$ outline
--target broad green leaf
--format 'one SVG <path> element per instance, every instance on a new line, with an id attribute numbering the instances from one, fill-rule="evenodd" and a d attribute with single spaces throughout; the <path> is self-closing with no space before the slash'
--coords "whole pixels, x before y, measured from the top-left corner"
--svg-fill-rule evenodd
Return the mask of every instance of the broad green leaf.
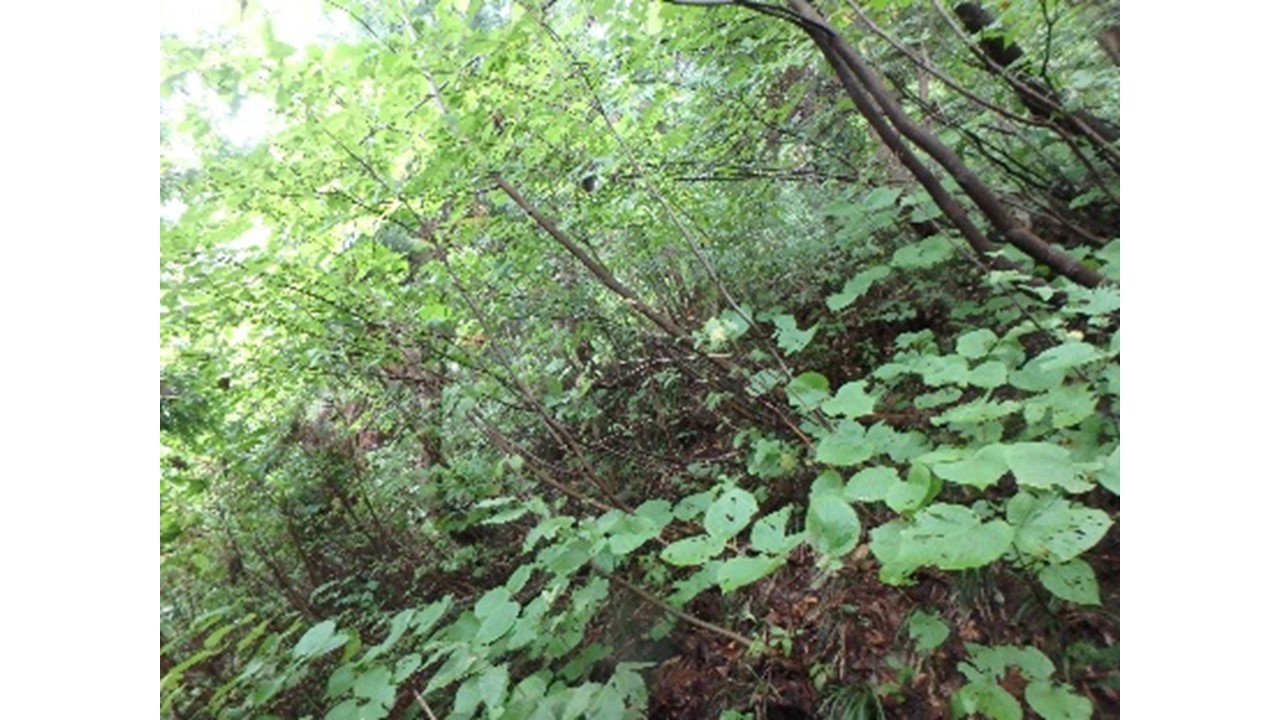
<path id="1" fill-rule="evenodd" d="M 549 546 L 538 554 L 538 562 L 552 572 L 561 575 L 567 575 L 574 572 L 592 559 L 591 544 L 584 539 L 576 539 L 565 544 Z"/>
<path id="2" fill-rule="evenodd" d="M 594 698 L 592 716 L 598 718 L 624 718 L 626 710 L 625 700 L 620 692 L 611 685 L 604 685 Z"/>
<path id="3" fill-rule="evenodd" d="M 1016 412 L 1021 406 L 1018 402 L 1010 400 L 994 401 L 981 400 L 958 405 L 931 419 L 934 425 L 955 424 L 963 423 L 968 424 L 986 422 L 999 419 Z"/>
<path id="4" fill-rule="evenodd" d="M 461 647 L 456 649 L 451 653 L 449 658 L 432 677 L 423 693 L 428 694 L 438 689 L 449 685 L 466 674 L 479 658 L 472 653 L 468 647 Z"/>
<path id="5" fill-rule="evenodd" d="M 915 643 L 918 652 L 928 652 L 940 646 L 946 639 L 950 633 L 949 627 L 940 617 L 933 613 L 916 609 L 909 617 L 907 625 L 909 636 Z"/>
<path id="6" fill-rule="evenodd" d="M 535 640 L 543 628 L 543 618 L 549 608 L 548 602 L 544 596 L 539 595 L 531 600 L 524 607 L 519 618 L 513 626 L 510 634 L 505 641 L 505 647 L 509 650 L 515 650 L 525 647 Z"/>
<path id="7" fill-rule="evenodd" d="M 844 384 L 834 397 L 822 404 L 822 411 L 831 416 L 844 416 L 850 418 L 857 418 L 873 412 L 878 398 L 865 392 L 866 380 L 861 380 Z"/>
<path id="8" fill-rule="evenodd" d="M 807 330 L 801 330 L 797 327 L 795 319 L 792 315 L 778 315 L 773 320 L 777 330 L 776 334 L 778 345 L 787 355 L 791 355 L 804 349 L 812 340 L 817 330 L 816 324 Z"/>
<path id="9" fill-rule="evenodd" d="M 1028 684 L 1025 691 L 1026 702 L 1046 720 L 1088 720 L 1093 717 L 1093 705 L 1087 698 L 1079 695 L 1070 687 L 1062 684 L 1039 680 Z"/>
<path id="10" fill-rule="evenodd" d="M 423 659 L 421 655 L 417 653 L 411 653 L 401 657 L 396 662 L 393 677 L 393 682 L 397 685 L 405 680 L 423 666 Z"/>
<path id="11" fill-rule="evenodd" d="M 902 549 L 904 531 L 910 526 L 904 520 L 894 520 L 871 529 L 869 547 L 881 565 L 879 576 L 881 581 L 890 585 L 900 585 L 906 582 L 910 574 L 920 567 L 921 563 L 915 563 L 904 559 Z"/>
<path id="12" fill-rule="evenodd" d="M 561 716 L 565 720 L 572 720 L 581 716 L 587 712 L 595 695 L 601 687 L 599 683 L 588 682 L 570 691 L 570 698 Z"/>
<path id="13" fill-rule="evenodd" d="M 1018 389 L 1030 392 L 1038 392 L 1050 390 L 1062 384 L 1065 377 L 1065 370 L 1059 369 L 1046 369 L 1040 359 L 1037 358 L 1027 362 L 1022 368 L 1009 373 L 1009 384 Z"/>
<path id="14" fill-rule="evenodd" d="M 830 387 L 827 379 L 821 374 L 814 372 L 805 372 L 793 379 L 787 386 L 789 402 L 801 412 L 811 412 L 828 399 Z"/>
<path id="15" fill-rule="evenodd" d="M 821 494 L 841 494 L 844 482 L 840 474 L 832 470 L 823 470 L 814 480 L 810 488 L 810 495 L 811 497 Z"/>
<path id="16" fill-rule="evenodd" d="M 659 507 L 650 507 L 648 515 L 641 515 L 638 508 L 635 514 L 624 516 L 610 529 L 609 548 L 612 553 L 619 555 L 626 555 L 660 534 L 665 524 L 659 525 L 653 518 L 659 518 L 664 514 L 669 521 L 671 514 L 669 508 L 663 513 Z"/>
<path id="17" fill-rule="evenodd" d="M 352 689 L 356 698 L 366 699 L 384 707 L 389 707 L 394 703 L 396 687 L 393 683 L 391 670 L 384 666 L 378 665 L 367 670 L 355 679 Z"/>
<path id="18" fill-rule="evenodd" d="M 1076 467 L 1072 462 L 1069 451 L 1059 446 L 1047 443 L 1016 443 L 1003 446 L 1005 462 L 1020 486 L 1039 489 L 1048 489 L 1055 486 L 1060 487 L 1069 492 L 1084 492 L 1092 488 L 1092 484 L 1078 478 Z"/>
<path id="19" fill-rule="evenodd" d="M 932 267 L 950 258 L 955 253 L 955 248 L 947 238 L 942 236 L 934 236 L 898 249 L 894 254 L 891 261 L 893 266 L 905 269 L 920 269 Z"/>
<path id="20" fill-rule="evenodd" d="M 481 622 L 474 641 L 481 644 L 487 644 L 507 633 L 515 622 L 520 610 L 520 605 L 509 599 L 510 595 L 505 587 L 500 586 L 486 593 L 475 606 L 475 614 Z"/>
<path id="21" fill-rule="evenodd" d="M 865 440 L 866 430 L 862 425 L 852 420 L 846 419 L 841 422 L 834 431 L 823 437 L 819 442 L 815 452 L 816 459 L 820 462 L 841 467 L 853 466 L 865 461 L 877 453 L 877 448 Z"/>
<path id="22" fill-rule="evenodd" d="M 826 305 L 833 311 L 839 311 L 850 305 L 869 290 L 875 282 L 890 275 L 891 271 L 887 266 L 879 265 L 863 271 L 847 281 L 840 292 L 827 298 Z"/>
<path id="23" fill-rule="evenodd" d="M 992 680 L 983 679 L 966 685 L 953 697 L 952 703 L 959 716 L 968 716 L 978 713 L 993 720 L 1020 720 L 1024 717 L 1022 709 L 1017 699 Z"/>
<path id="24" fill-rule="evenodd" d="M 460 685 L 454 695 L 454 701 L 451 718 L 469 718 L 473 717 L 481 702 L 481 693 L 479 683 L 479 676 L 472 676 Z"/>
<path id="25" fill-rule="evenodd" d="M 899 484 L 900 480 L 896 470 L 886 467 L 871 467 L 860 471 L 852 476 L 843 489 L 842 496 L 850 502 L 876 502 L 885 500 L 890 489 Z"/>
<path id="26" fill-rule="evenodd" d="M 347 699 L 332 707 L 325 715 L 323 720 L 362 720 L 360 714 L 360 703 L 355 699 Z"/>
<path id="27" fill-rule="evenodd" d="M 351 689 L 356 680 L 355 665 L 351 663 L 344 663 L 337 668 L 330 676 L 326 684 L 326 697 L 331 698 L 335 698 L 344 694 Z"/>
<path id="28" fill-rule="evenodd" d="M 933 565 L 945 570 L 961 570 L 985 566 L 1000 558 L 1012 546 L 1014 531 L 1009 524 L 999 520 L 983 523 L 969 507 L 938 503 L 923 509 L 902 532 L 899 541 L 899 560 L 916 566 Z"/>
<path id="29" fill-rule="evenodd" d="M 970 486 L 983 490 L 995 483 L 1009 470 L 1004 453 L 1004 445 L 988 445 L 969 457 L 955 462 L 934 462 L 929 464 L 934 473 L 943 479 L 957 484 Z"/>
<path id="30" fill-rule="evenodd" d="M 930 471 L 924 464 L 914 463 L 909 470 L 907 480 L 893 485 L 886 494 L 885 501 L 890 508 L 899 513 L 904 513 L 918 509 L 930 499 L 934 486 L 933 476 Z"/>
<path id="31" fill-rule="evenodd" d="M 784 555 L 790 552 L 804 537 L 798 534 L 791 536 L 787 535 L 786 527 L 790 517 L 792 508 L 787 506 L 759 519 L 755 523 L 752 528 L 750 540 L 752 546 L 762 553 Z"/>
<path id="32" fill-rule="evenodd" d="M 746 389 L 749 395 L 756 397 L 765 394 L 769 392 L 779 385 L 785 380 L 785 376 L 778 370 L 767 368 L 757 372 L 751 376 Z"/>
<path id="33" fill-rule="evenodd" d="M 1022 491 L 1009 500 L 1006 509 L 1006 516 L 1016 529 L 1014 540 L 1018 550 L 1034 558 L 1063 563 L 1076 557 L 1099 542 L 1113 523 L 1102 510 L 1077 506 L 1060 496 L 1050 495 L 1039 497 Z"/>
<path id="34" fill-rule="evenodd" d="M 308 630 L 298 641 L 292 651 L 294 657 L 305 660 L 325 654 L 344 645 L 347 641 L 346 634 L 336 633 L 336 623 L 332 620 L 327 620 L 319 623 Z"/>
<path id="35" fill-rule="evenodd" d="M 1047 392 L 1040 398 L 1052 412 L 1052 427 L 1059 429 L 1075 426 L 1094 415 L 1098 398 L 1087 385 L 1080 384 L 1061 386 Z"/>
<path id="36" fill-rule="evenodd" d="M 916 396 L 913 403 L 919 409 L 929 409 L 954 402 L 963 396 L 964 391 L 957 387 L 946 387 L 935 392 L 925 393 Z"/>
<path id="37" fill-rule="evenodd" d="M 969 360 L 975 360 L 983 357 L 998 340 L 997 334 L 986 328 L 982 328 L 961 335 L 956 342 L 956 353 Z"/>
<path id="38" fill-rule="evenodd" d="M 479 697 L 490 710 L 498 710 L 502 708 L 509 679 L 508 671 L 506 665 L 498 665 L 489 668 L 484 672 L 476 677 L 476 686 Z"/>
<path id="39" fill-rule="evenodd" d="M 704 515 L 706 510 L 714 499 L 712 489 L 692 495 L 686 496 L 678 502 L 673 511 L 676 518 L 683 521 L 690 521 L 697 517 Z"/>
<path id="40" fill-rule="evenodd" d="M 863 208 L 870 211 L 875 211 L 885 209 L 894 205 L 902 192 L 901 188 L 888 187 L 878 187 L 871 190 L 861 199 L 860 203 Z"/>
<path id="41" fill-rule="evenodd" d="M 661 553 L 661 558 L 672 565 L 681 566 L 687 566 L 704 565 L 708 560 L 717 555 L 723 550 L 726 542 L 725 538 L 715 538 L 707 536 L 696 536 L 678 541 L 666 547 Z"/>
<path id="42" fill-rule="evenodd" d="M 1065 563 L 1047 565 L 1039 571 L 1038 577 L 1043 586 L 1056 596 L 1065 600 L 1083 605 L 1097 605 L 1101 604 L 1096 576 L 1091 566 L 1078 557 Z"/>
<path id="43" fill-rule="evenodd" d="M 1089 363 L 1104 356 L 1103 352 L 1094 346 L 1086 343 L 1075 341 L 1071 341 L 1046 350 L 1032 361 L 1037 363 L 1046 371 L 1065 370 Z"/>
<path id="44" fill-rule="evenodd" d="M 983 363 L 970 370 L 966 379 L 966 384 L 985 389 L 993 389 L 1004 385 L 1008 380 L 1008 373 L 1007 366 L 1001 362 L 992 360 Z"/>
<path id="45" fill-rule="evenodd" d="M 856 546 L 861 530 L 860 522 L 854 509 L 838 495 L 833 493 L 820 493 L 811 497 L 806 520 L 806 533 L 810 544 L 822 554 L 838 558 L 848 553 Z"/>
<path id="46" fill-rule="evenodd" d="M 785 556 L 772 556 L 762 555 L 750 557 L 738 557 L 727 560 L 720 567 L 717 577 L 718 583 L 722 591 L 729 592 L 750 584 L 769 574 L 786 562 Z"/>
<path id="47" fill-rule="evenodd" d="M 507 592 L 511 595 L 515 595 L 521 591 L 531 578 L 534 568 L 534 564 L 525 564 L 516 569 L 508 578 L 504 586 Z"/>
<path id="48" fill-rule="evenodd" d="M 418 610 L 413 621 L 415 635 L 426 633 L 430 631 L 452 604 L 452 596 L 447 596 Z"/>
<path id="49" fill-rule="evenodd" d="M 1120 484 L 1120 447 L 1118 444 L 1113 452 L 1109 455 L 1097 477 L 1098 483 L 1103 487 L 1115 494 L 1119 496 Z"/>
<path id="50" fill-rule="evenodd" d="M 747 526 L 758 509 L 757 501 L 750 493 L 735 487 L 727 490 L 708 507 L 704 521 L 704 525 L 711 538 L 730 539 Z"/>
<path id="51" fill-rule="evenodd" d="M 968 362 L 962 357 L 958 355 L 935 356 L 937 355 L 923 358 L 918 369 L 925 384 L 931 387 L 940 387 L 946 385 L 963 384 L 967 382 L 969 374 Z"/>

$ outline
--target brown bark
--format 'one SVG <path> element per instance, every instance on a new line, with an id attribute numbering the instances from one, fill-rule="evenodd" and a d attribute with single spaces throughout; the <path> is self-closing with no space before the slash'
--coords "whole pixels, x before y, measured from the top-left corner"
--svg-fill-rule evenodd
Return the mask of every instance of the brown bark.
<path id="1" fill-rule="evenodd" d="M 824 18 L 806 0 L 789 0 L 789 5 L 801 21 L 800 25 L 822 51 L 835 70 L 851 99 L 887 144 L 899 132 L 928 155 L 950 174 L 998 232 L 1005 239 L 1054 272 L 1084 286 L 1093 287 L 1103 282 L 1099 274 L 1045 241 L 1015 221 L 993 192 L 967 167 L 953 149 L 943 143 L 934 135 L 912 121 L 872 70 L 844 37 L 831 28 Z M 924 166 L 917 160 L 913 168 L 907 155 L 902 160 L 925 186 L 925 175 L 917 170 Z M 975 244 L 975 238 L 961 226 L 957 225 L 976 250 L 990 246 L 991 241 Z M 889 121 L 896 132 L 886 130 L 881 115 Z M 946 214 L 955 222 L 957 218 L 940 204 Z M 869 107 L 868 95 L 879 111 Z"/>

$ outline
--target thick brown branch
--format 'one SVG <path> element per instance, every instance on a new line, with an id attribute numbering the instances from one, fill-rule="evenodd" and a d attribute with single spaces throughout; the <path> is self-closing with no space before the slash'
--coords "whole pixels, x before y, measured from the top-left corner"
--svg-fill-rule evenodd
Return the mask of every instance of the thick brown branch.
<path id="1" fill-rule="evenodd" d="M 1093 287 L 1103 282 L 1101 275 L 1031 232 L 1013 219 L 993 192 L 964 163 L 955 151 L 909 118 L 872 70 L 844 37 L 831 28 L 824 18 L 805 0 L 789 0 L 789 6 L 802 21 L 801 26 L 823 51 L 839 75 L 842 65 L 857 80 L 854 84 L 840 78 L 852 98 L 857 103 L 858 90 L 865 91 L 896 130 L 931 157 L 953 177 L 965 193 L 1005 239 L 1056 273 L 1084 286 Z M 881 114 L 873 111 L 869 113 L 860 104 L 859 109 L 869 121 Z M 879 127 L 872 123 L 887 143 L 888 139 Z"/>

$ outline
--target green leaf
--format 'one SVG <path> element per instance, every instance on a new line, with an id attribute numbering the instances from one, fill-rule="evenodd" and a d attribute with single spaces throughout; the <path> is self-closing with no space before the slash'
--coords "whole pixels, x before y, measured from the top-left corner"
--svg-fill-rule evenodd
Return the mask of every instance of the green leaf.
<path id="1" fill-rule="evenodd" d="M 1016 528 L 1015 544 L 1020 551 L 1034 558 L 1063 563 L 1076 557 L 1099 542 L 1113 523 L 1106 513 L 1097 509 L 1080 507 L 1057 495 L 1038 496 L 1023 492 L 1010 499 L 1006 508 L 1006 516 Z"/>
<path id="2" fill-rule="evenodd" d="M 477 691 L 480 698 L 490 710 L 498 710 L 502 708 L 509 679 L 508 671 L 506 665 L 498 665 L 489 668 L 476 678 Z"/>
<path id="3" fill-rule="evenodd" d="M 393 677 L 393 682 L 397 685 L 405 680 L 423 666 L 423 659 L 421 655 L 417 653 L 412 653 L 403 656 L 396 661 Z"/>
<path id="4" fill-rule="evenodd" d="M 986 355 L 994 344 L 998 341 L 997 335 L 989 329 L 983 328 L 960 335 L 956 342 L 956 353 L 969 360 L 976 360 Z"/>
<path id="5" fill-rule="evenodd" d="M 451 717 L 460 719 L 473 717 L 480 704 L 481 699 L 478 676 L 472 676 L 460 685 L 455 693 Z"/>
<path id="6" fill-rule="evenodd" d="M 394 702 L 396 688 L 392 681 L 392 674 L 390 669 L 384 666 L 378 665 L 367 670 L 355 679 L 352 690 L 355 697 L 366 699 L 385 707 L 390 707 Z"/>
<path id="7" fill-rule="evenodd" d="M 347 699 L 330 709 L 325 715 L 323 720 L 361 720 L 359 712 L 360 704 L 356 699 Z"/>
<path id="8" fill-rule="evenodd" d="M 1098 397 L 1088 386 L 1082 384 L 1062 385 L 1047 392 L 1040 399 L 1052 412 L 1052 427 L 1059 429 L 1075 426 L 1094 415 Z"/>
<path id="9" fill-rule="evenodd" d="M 953 706 L 961 717 L 979 713 L 994 720 L 1020 720 L 1024 717 L 1022 709 L 1016 698 L 993 681 L 986 679 L 964 685 L 953 698 Z"/>
<path id="10" fill-rule="evenodd" d="M 752 528 L 750 540 L 752 546 L 762 553 L 785 555 L 791 551 L 804 538 L 800 535 L 787 536 L 786 527 L 790 517 L 792 508 L 787 506 L 757 520 Z"/>
<path id="11" fill-rule="evenodd" d="M 963 395 L 963 390 L 957 387 L 947 387 L 938 391 L 929 393 L 924 393 L 916 396 L 913 403 L 919 409 L 929 409 L 950 403 L 960 399 Z"/>
<path id="12" fill-rule="evenodd" d="M 1093 716 L 1093 707 L 1089 700 L 1075 693 L 1073 689 L 1061 684 L 1041 680 L 1028 683 L 1025 692 L 1026 700 L 1032 709 L 1048 720 L 1087 720 Z"/>
<path id="13" fill-rule="evenodd" d="M 1021 406 L 1018 402 L 1009 400 L 995 401 L 980 400 L 956 406 L 934 417 L 931 422 L 935 425 L 954 424 L 970 424 L 987 422 L 999 419 L 1016 412 Z"/>
<path id="14" fill-rule="evenodd" d="M 506 634 L 514 624 L 520 610 L 520 604 L 510 600 L 510 594 L 506 588 L 501 586 L 487 592 L 475 606 L 475 615 L 481 622 L 474 641 L 481 644 L 487 644 Z"/>
<path id="15" fill-rule="evenodd" d="M 798 329 L 795 319 L 792 315 L 780 315 L 775 317 L 773 321 L 777 329 L 777 341 L 779 346 L 787 355 L 791 355 L 804 349 L 812 341 L 817 329 L 816 325 L 804 331 Z"/>
<path id="16" fill-rule="evenodd" d="M 351 689 L 355 682 L 355 666 L 350 663 L 344 663 L 337 668 L 330 676 L 326 684 L 326 697 L 331 698 L 335 698 L 344 694 Z"/>
<path id="17" fill-rule="evenodd" d="M 861 380 L 844 384 L 833 399 L 828 400 L 822 404 L 822 411 L 831 416 L 844 416 L 850 418 L 857 418 L 873 412 L 878 398 L 865 392 L 866 380 Z"/>
<path id="18" fill-rule="evenodd" d="M 881 565 L 879 576 L 881 581 L 890 585 L 901 585 L 908 579 L 909 575 L 922 565 L 904 559 L 903 546 L 903 533 L 910 526 L 905 520 L 894 520 L 871 529 L 869 547 Z"/>
<path id="19" fill-rule="evenodd" d="M 854 509 L 838 495 L 831 493 L 819 493 L 811 497 L 806 520 L 806 533 L 810 544 L 817 550 L 825 555 L 838 558 L 846 554 L 856 546 L 861 530 L 860 522 Z"/>
<path id="20" fill-rule="evenodd" d="M 1091 484 L 1077 477 L 1077 471 L 1071 460 L 1069 451 L 1057 445 L 1036 442 L 1034 443 L 1018 443 L 1003 446 L 1005 462 L 1020 486 L 1041 489 L 1047 489 L 1057 486 L 1069 492 L 1085 492 L 1092 488 Z"/>
<path id="21" fill-rule="evenodd" d="M 549 546 L 539 553 L 538 560 L 545 568 L 558 575 L 567 575 L 577 571 L 581 567 L 592 559 L 593 555 L 591 543 L 583 539 L 577 539 L 562 545 Z"/>
<path id="22" fill-rule="evenodd" d="M 305 660 L 325 654 L 344 645 L 347 640 L 346 634 L 335 634 L 337 624 L 332 620 L 327 620 L 319 623 L 308 630 L 298 641 L 293 649 L 292 653 L 296 658 Z"/>
<path id="23" fill-rule="evenodd" d="M 1004 385 L 1008 380 L 1008 373 L 1007 366 L 1001 362 L 993 360 L 984 363 L 970 370 L 966 379 L 967 384 L 984 389 L 993 389 Z"/>
<path id="24" fill-rule="evenodd" d="M 626 555 L 638 548 L 646 542 L 660 535 L 665 526 L 671 519 L 670 503 L 663 501 L 650 501 L 636 510 L 634 514 L 624 516 L 610 529 L 609 546 L 610 551 L 617 555 Z"/>
<path id="25" fill-rule="evenodd" d="M 423 693 L 428 695 L 435 690 L 449 685 L 466 674 L 478 659 L 467 646 L 453 650 L 448 659 L 432 677 Z"/>
<path id="26" fill-rule="evenodd" d="M 1038 577 L 1043 586 L 1056 596 L 1067 601 L 1083 605 L 1097 605 L 1101 604 L 1097 580 L 1092 567 L 1078 557 L 1065 563 L 1048 565 L 1040 570 Z"/>
<path id="27" fill-rule="evenodd" d="M 1046 371 L 1064 370 L 1080 366 L 1104 357 L 1104 353 L 1093 345 L 1076 341 L 1071 341 L 1049 349 L 1039 355 L 1033 362 L 1037 363 Z"/>
<path id="28" fill-rule="evenodd" d="M 1098 483 L 1103 487 L 1115 494 L 1120 495 L 1120 447 L 1118 444 L 1110 455 L 1109 455 L 1097 477 Z"/>
<path id="29" fill-rule="evenodd" d="M 984 447 L 971 456 L 956 462 L 934 462 L 929 465 L 934 473 L 943 479 L 957 484 L 971 486 L 981 490 L 985 489 L 998 481 L 1008 470 L 1004 452 L 1004 446 L 996 444 Z"/>
<path id="30" fill-rule="evenodd" d="M 758 505 L 752 494 L 735 487 L 728 489 L 708 507 L 704 521 L 704 527 L 712 538 L 730 539 L 747 526 L 758 509 Z"/>
<path id="31" fill-rule="evenodd" d="M 907 625 L 909 636 L 915 643 L 918 652 L 928 652 L 940 646 L 950 634 L 950 630 L 946 623 L 936 614 L 916 609 L 909 618 Z"/>
<path id="32" fill-rule="evenodd" d="M 447 596 L 418 610 L 413 621 L 415 635 L 426 633 L 430 631 L 452 604 L 452 596 Z"/>
<path id="33" fill-rule="evenodd" d="M 829 397 L 829 381 L 822 375 L 815 372 L 805 372 L 792 380 L 787 386 L 788 398 L 792 406 L 803 412 L 810 412 L 814 410 Z"/>
<path id="34" fill-rule="evenodd" d="M 969 375 L 969 367 L 967 361 L 959 355 L 947 355 L 943 356 L 927 356 L 921 359 L 918 370 L 925 384 L 931 387 L 938 387 L 951 384 L 963 384 L 967 382 Z"/>
<path id="35" fill-rule="evenodd" d="M 951 242 L 945 236 L 933 236 L 913 244 L 898 249 L 892 257 L 891 264 L 896 267 L 906 269 L 922 269 L 932 267 L 950 258 L 954 253 L 954 248 Z"/>
<path id="36" fill-rule="evenodd" d="M 883 467 L 871 467 L 860 471 L 852 476 L 843 489 L 842 496 L 850 502 L 874 502 L 883 501 L 887 498 L 889 491 L 900 483 L 897 471 L 891 468 Z"/>
<path id="37" fill-rule="evenodd" d="M 1009 373 L 1009 383 L 1018 389 L 1030 392 L 1039 392 L 1053 389 L 1061 384 L 1065 377 L 1065 370 L 1045 368 L 1042 359 L 1038 357 L 1029 361 L 1021 368 Z"/>
<path id="38" fill-rule="evenodd" d="M 906 482 L 895 483 L 886 493 L 885 501 L 888 506 L 895 511 L 901 513 L 912 511 L 919 508 L 930 499 L 934 486 L 932 474 L 926 466 L 916 462 L 910 468 Z"/>
<path id="39" fill-rule="evenodd" d="M 869 290 L 875 282 L 891 275 L 891 270 L 886 266 L 878 265 L 861 272 L 847 281 L 840 292 L 827 298 L 826 305 L 833 311 L 839 311 L 850 305 Z"/>
<path id="40" fill-rule="evenodd" d="M 831 433 L 821 438 L 814 454 L 819 462 L 841 467 L 856 465 L 867 460 L 877 452 L 877 448 L 865 440 L 866 430 L 862 425 L 852 420 L 846 419 Z"/>
<path id="41" fill-rule="evenodd" d="M 929 506 L 919 513 L 911 524 L 902 531 L 900 540 L 899 561 L 916 566 L 933 565 L 945 570 L 961 570 L 985 566 L 1000 558 L 1013 544 L 1014 529 L 1008 524 L 999 520 L 983 523 L 969 507 L 940 503 Z"/>
<path id="42" fill-rule="evenodd" d="M 717 574 L 717 581 L 722 591 L 729 592 L 754 582 L 774 571 L 786 561 L 785 556 L 768 556 L 762 555 L 751 557 L 737 557 L 728 560 L 721 565 Z"/>
<path id="43" fill-rule="evenodd" d="M 769 392 L 782 383 L 786 376 L 778 370 L 767 368 L 759 371 L 752 375 L 749 381 L 746 389 L 749 395 L 756 397 L 760 396 Z"/>
<path id="44" fill-rule="evenodd" d="M 863 208 L 868 211 L 876 211 L 888 208 L 894 205 L 902 192 L 901 188 L 887 187 L 878 187 L 868 192 L 861 200 L 860 203 Z"/>
<path id="45" fill-rule="evenodd" d="M 696 536 L 678 541 L 666 547 L 661 553 L 661 558 L 672 565 L 681 566 L 693 566 L 706 564 L 708 560 L 717 555 L 723 550 L 726 542 L 726 538 L 715 538 L 707 536 Z"/>

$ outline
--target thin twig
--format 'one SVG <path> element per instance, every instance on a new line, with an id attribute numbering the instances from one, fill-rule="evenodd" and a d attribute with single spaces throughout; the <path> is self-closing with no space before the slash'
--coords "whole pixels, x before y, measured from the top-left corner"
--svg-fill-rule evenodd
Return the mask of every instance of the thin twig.
<path id="1" fill-rule="evenodd" d="M 730 639 L 746 648 L 754 644 L 751 639 L 737 632 L 698 618 L 675 607 L 669 603 L 638 586 L 617 575 L 609 573 L 600 568 L 593 563 L 591 568 L 610 581 L 615 581 L 635 594 L 643 600 L 673 616 L 688 623 Z"/>

